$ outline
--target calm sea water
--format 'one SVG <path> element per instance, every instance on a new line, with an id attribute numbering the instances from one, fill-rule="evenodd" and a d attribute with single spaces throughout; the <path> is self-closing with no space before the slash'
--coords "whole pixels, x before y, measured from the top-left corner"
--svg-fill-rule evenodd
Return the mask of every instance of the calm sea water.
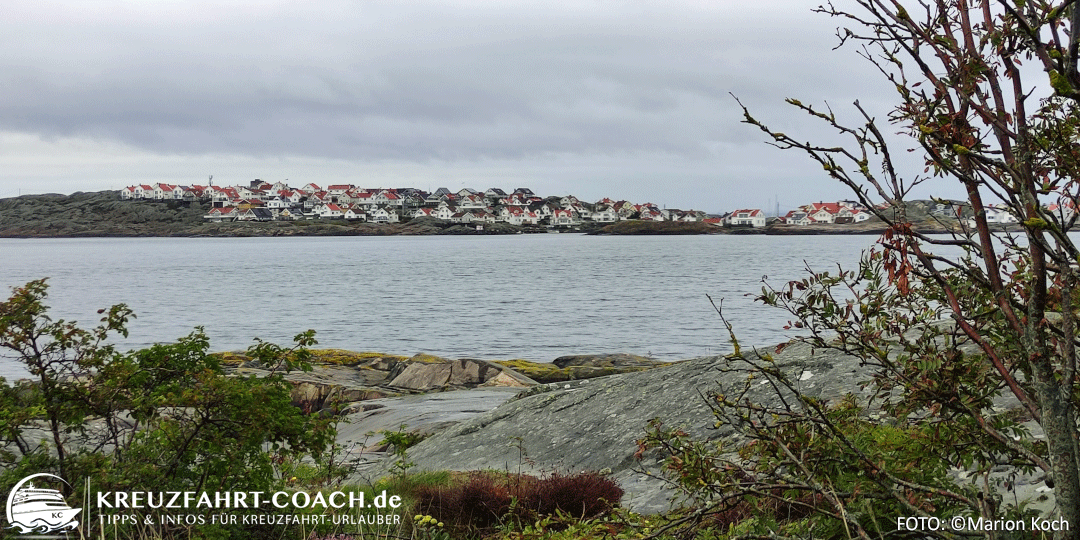
<path id="1" fill-rule="evenodd" d="M 410 355 L 423 352 L 442 356 L 547 361 L 568 354 L 628 352 L 670 361 L 729 351 L 726 332 L 705 295 L 723 300 L 724 312 L 744 344 L 771 345 L 791 337 L 782 328 L 788 314 L 753 302 L 764 275 L 774 284 L 805 276 L 804 264 L 819 269 L 834 269 L 838 263 L 850 268 L 876 236 L 739 236 L 597 237 L 570 234 L 446 237 L 35 239 L 0 239 L 0 281 L 5 299 L 11 287 L 48 276 L 50 315 L 90 325 L 98 321 L 97 309 L 125 302 L 137 313 L 129 339 L 118 342 L 132 348 L 175 339 L 203 325 L 215 350 L 246 349 L 255 337 L 285 345 L 295 334 L 310 328 L 318 331 L 319 346 Z M 25 373 L 13 360 L 0 358 L 0 376 L 11 378 Z"/>

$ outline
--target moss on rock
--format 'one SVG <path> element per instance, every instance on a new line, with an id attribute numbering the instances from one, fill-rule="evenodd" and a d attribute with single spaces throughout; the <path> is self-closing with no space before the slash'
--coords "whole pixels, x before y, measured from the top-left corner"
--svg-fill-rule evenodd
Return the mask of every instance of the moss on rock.
<path id="1" fill-rule="evenodd" d="M 228 366 L 238 366 L 250 360 L 250 357 L 242 353 L 236 352 L 220 352 L 216 353 L 212 353 L 210 356 L 219 358 L 222 362 L 224 364 Z"/>
<path id="2" fill-rule="evenodd" d="M 438 364 L 450 362 L 448 359 L 424 353 L 419 353 L 407 359 L 410 362 L 416 362 L 428 364 Z"/>
<path id="3" fill-rule="evenodd" d="M 364 367 L 359 364 L 368 364 L 373 360 L 382 360 L 386 359 L 398 361 L 405 361 L 407 358 L 403 356 L 372 352 L 358 352 L 341 349 L 312 349 L 312 362 L 338 365 Z"/>

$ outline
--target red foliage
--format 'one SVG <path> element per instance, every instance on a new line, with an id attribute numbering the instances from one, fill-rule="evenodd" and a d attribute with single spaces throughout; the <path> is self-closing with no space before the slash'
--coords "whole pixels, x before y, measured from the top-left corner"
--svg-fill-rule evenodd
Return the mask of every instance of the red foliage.
<path id="1" fill-rule="evenodd" d="M 559 511 L 576 517 L 589 518 L 605 514 L 617 505 L 622 498 L 623 490 L 613 481 L 596 473 L 587 472 L 570 475 L 551 474 L 541 478 L 519 475 L 503 475 L 488 473 L 473 473 L 465 483 L 454 486 L 422 489 L 417 493 L 420 513 L 430 515 L 454 528 L 474 530 L 489 528 L 508 518 L 530 521 L 541 515 L 552 515 Z"/>
<path id="2" fill-rule="evenodd" d="M 463 527 L 486 528 L 497 524 L 508 512 L 513 500 L 506 486 L 495 481 L 490 475 L 472 474 L 464 484 L 448 487 L 423 487 L 417 493 L 420 513 L 430 515 L 454 528 Z"/>
<path id="3" fill-rule="evenodd" d="M 607 513 L 620 501 L 624 491 L 614 482 L 594 472 L 587 472 L 568 476 L 553 474 L 540 479 L 531 479 L 530 484 L 519 496 L 520 504 L 536 515 L 550 515 L 560 511 L 570 515 L 582 518 L 592 518 Z"/>

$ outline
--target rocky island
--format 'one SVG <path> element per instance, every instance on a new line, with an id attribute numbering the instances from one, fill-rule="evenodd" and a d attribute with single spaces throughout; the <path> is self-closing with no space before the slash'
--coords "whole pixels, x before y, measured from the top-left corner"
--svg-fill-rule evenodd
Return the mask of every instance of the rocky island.
<path id="1" fill-rule="evenodd" d="M 541 202 L 549 210 L 565 204 L 578 208 L 565 224 L 552 225 L 552 221 L 499 221 L 490 213 L 482 220 L 441 219 L 432 215 L 402 215 L 397 219 L 379 222 L 347 218 L 341 214 L 330 217 L 311 214 L 302 219 L 280 220 L 243 219 L 227 220 L 208 219 L 208 213 L 218 207 L 208 201 L 173 199 L 124 199 L 118 190 L 70 194 L 28 195 L 0 200 L 0 237 L 15 238 L 76 237 L 237 237 L 312 236 L 466 235 L 553 232 L 575 232 L 600 235 L 803 234 L 880 234 L 886 226 L 873 216 L 857 222 L 808 221 L 804 214 L 796 213 L 802 221 L 795 223 L 788 219 L 761 219 L 760 225 L 738 224 L 737 213 L 711 217 L 700 211 L 658 210 L 654 217 L 649 210 L 618 214 L 599 211 L 604 216 L 584 220 L 580 216 L 603 203 L 587 205 L 575 199 L 555 198 Z M 934 201 L 909 202 L 908 214 L 917 229 L 926 233 L 945 233 L 961 229 L 962 224 Z M 672 219 L 664 219 L 660 212 L 667 212 Z"/>

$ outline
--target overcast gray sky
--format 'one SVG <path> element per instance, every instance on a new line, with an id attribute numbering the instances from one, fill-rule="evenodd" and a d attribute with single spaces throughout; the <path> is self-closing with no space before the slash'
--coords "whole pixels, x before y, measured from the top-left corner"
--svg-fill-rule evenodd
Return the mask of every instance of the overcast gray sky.
<path id="1" fill-rule="evenodd" d="M 605 197 L 713 212 L 748 207 L 786 210 L 803 203 L 849 196 L 806 157 L 765 146 L 763 134 L 744 124 L 731 92 L 776 129 L 813 138 L 822 131 L 782 103 L 785 97 L 830 104 L 843 113 L 857 97 L 882 118 L 888 111 L 889 87 L 849 48 L 833 51 L 837 21 L 811 12 L 817 0 L 771 0 L 756 3 L 728 0 L 519 2 L 513 1 L 358 1 L 106 0 L 86 1 L 7 0 L 0 29 L 0 198 L 30 193 L 92 191 L 148 182 L 193 183 L 237 184 L 256 178 L 297 184 L 351 183 L 367 187 L 530 188 L 542 195 L 574 194 L 590 202 Z"/>

